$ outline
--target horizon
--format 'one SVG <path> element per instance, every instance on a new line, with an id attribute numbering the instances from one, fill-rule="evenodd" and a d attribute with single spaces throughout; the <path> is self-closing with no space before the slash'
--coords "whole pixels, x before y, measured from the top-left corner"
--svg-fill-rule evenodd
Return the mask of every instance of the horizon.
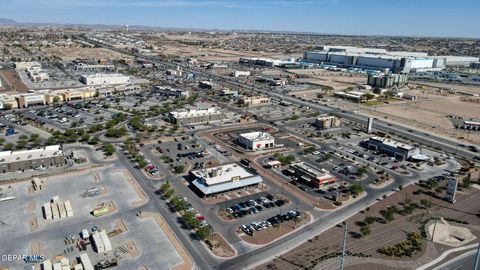
<path id="1" fill-rule="evenodd" d="M 430 0 L 419 1 L 407 0 L 400 3 L 396 1 L 366 0 L 361 1 L 345 0 L 313 0 L 281 1 L 263 0 L 259 1 L 245 0 L 227 0 L 223 1 L 211 0 L 145 0 L 139 1 L 117 0 L 86 0 L 82 1 L 50 0 L 43 1 L 41 6 L 33 0 L 18 1 L 7 0 L 3 5 L 4 14 L 0 14 L 1 18 L 12 19 L 21 24 L 71 24 L 117 26 L 124 25 L 154 27 L 172 29 L 189 29 L 227 31 L 283 32 L 351 36 L 390 36 L 413 37 L 464 38 L 480 38 L 480 22 L 471 20 L 480 8 L 480 3 L 472 0 L 463 1 L 461 5 L 452 6 L 452 2 L 447 0 L 434 1 Z M 449 16 L 448 21 L 442 18 Z"/>

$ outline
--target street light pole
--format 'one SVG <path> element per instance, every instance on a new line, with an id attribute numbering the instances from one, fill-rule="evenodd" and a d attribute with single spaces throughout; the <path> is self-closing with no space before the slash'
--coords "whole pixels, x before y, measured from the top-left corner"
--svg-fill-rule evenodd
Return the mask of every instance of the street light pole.
<path id="1" fill-rule="evenodd" d="M 432 234 L 432 237 L 431 241 L 434 242 L 434 236 L 436 228 L 437 221 L 437 217 L 434 217 L 434 226 Z"/>

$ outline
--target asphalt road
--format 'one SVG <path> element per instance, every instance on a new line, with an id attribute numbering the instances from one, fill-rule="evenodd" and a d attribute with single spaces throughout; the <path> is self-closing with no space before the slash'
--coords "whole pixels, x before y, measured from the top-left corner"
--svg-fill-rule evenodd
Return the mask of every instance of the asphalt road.
<path id="1" fill-rule="evenodd" d="M 454 258 L 443 264 L 432 269 L 435 270 L 476 270 L 480 269 L 480 267 L 474 268 L 474 264 L 477 251 L 476 249 L 467 252 L 459 256 Z"/>

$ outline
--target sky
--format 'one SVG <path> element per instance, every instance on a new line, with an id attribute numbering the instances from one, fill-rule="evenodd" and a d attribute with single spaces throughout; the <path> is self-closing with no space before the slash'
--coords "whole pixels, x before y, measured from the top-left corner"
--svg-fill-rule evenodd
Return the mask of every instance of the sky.
<path id="1" fill-rule="evenodd" d="M 311 0 L 136 0 L 0 0 L 0 17 L 12 19 L 20 22 L 90 24 L 141 25 L 164 27 L 193 28 L 231 30 L 265 30 L 310 32 L 330 34 L 357 35 L 429 36 L 454 37 L 469 37 L 480 38 L 480 0 Z"/>

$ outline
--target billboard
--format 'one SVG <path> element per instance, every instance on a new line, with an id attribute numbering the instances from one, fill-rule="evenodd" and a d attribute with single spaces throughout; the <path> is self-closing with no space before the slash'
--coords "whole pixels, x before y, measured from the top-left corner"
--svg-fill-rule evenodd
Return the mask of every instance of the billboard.
<path id="1" fill-rule="evenodd" d="M 452 203 L 456 202 L 455 201 L 455 196 L 457 188 L 458 182 L 456 179 L 450 179 L 447 186 L 447 193 L 445 197 L 446 200 Z"/>

